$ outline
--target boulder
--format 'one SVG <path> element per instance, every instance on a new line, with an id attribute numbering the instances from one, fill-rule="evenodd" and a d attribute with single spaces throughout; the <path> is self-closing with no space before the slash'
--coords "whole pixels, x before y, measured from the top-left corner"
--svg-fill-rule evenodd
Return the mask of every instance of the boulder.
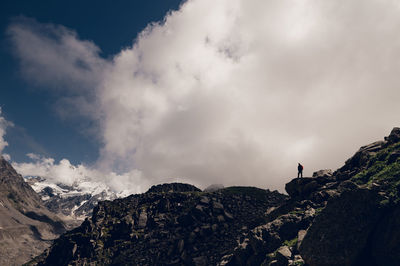
<path id="1" fill-rule="evenodd" d="M 297 243 L 296 246 L 298 250 L 304 238 L 307 233 L 307 231 L 305 230 L 300 230 L 298 233 L 297 239 Z"/>
<path id="2" fill-rule="evenodd" d="M 393 128 L 389 136 L 384 138 L 386 139 L 384 140 L 387 140 L 389 144 L 391 144 L 396 143 L 400 141 L 400 128 L 398 127 L 394 127 L 396 128 Z"/>
<path id="3" fill-rule="evenodd" d="M 381 196 L 374 191 L 366 189 L 358 189 L 350 191 L 345 191 L 340 196 L 329 201 L 326 207 L 315 219 L 313 223 L 308 230 L 299 248 L 301 255 L 307 264 L 311 266 L 334 265 L 354 265 L 365 248 L 370 234 L 374 228 L 383 211 L 380 205 Z"/>
<path id="4" fill-rule="evenodd" d="M 276 252 L 276 258 L 279 266 L 280 265 L 285 266 L 289 264 L 289 260 L 291 259 L 292 255 L 292 253 L 288 246 L 281 246 Z"/>
<path id="5" fill-rule="evenodd" d="M 313 173 L 312 177 L 314 178 L 319 177 L 330 177 L 334 174 L 333 173 L 331 169 L 324 169 L 317 171 Z"/>
<path id="6" fill-rule="evenodd" d="M 373 260 L 377 262 L 377 264 L 382 265 L 398 265 L 400 261 L 400 206 L 398 206 L 385 214 L 385 216 L 376 228 L 370 244 L 369 252 L 372 256 Z"/>
<path id="7" fill-rule="evenodd" d="M 314 178 L 304 177 L 306 178 L 296 178 L 291 181 L 285 185 L 285 189 L 291 198 L 303 198 L 309 195 L 314 191 L 320 186 L 316 179 Z"/>

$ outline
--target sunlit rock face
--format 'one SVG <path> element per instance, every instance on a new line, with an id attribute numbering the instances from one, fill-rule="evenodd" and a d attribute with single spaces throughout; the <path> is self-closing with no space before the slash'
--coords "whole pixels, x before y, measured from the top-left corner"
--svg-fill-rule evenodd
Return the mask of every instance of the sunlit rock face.
<path id="1" fill-rule="evenodd" d="M 0 265 L 10 265 L 12 264 L 19 265 L 26 262 L 35 256 L 41 253 L 50 245 L 50 241 L 57 237 L 65 231 L 65 225 L 59 218 L 45 207 L 40 197 L 24 180 L 13 168 L 9 163 L 0 156 Z"/>

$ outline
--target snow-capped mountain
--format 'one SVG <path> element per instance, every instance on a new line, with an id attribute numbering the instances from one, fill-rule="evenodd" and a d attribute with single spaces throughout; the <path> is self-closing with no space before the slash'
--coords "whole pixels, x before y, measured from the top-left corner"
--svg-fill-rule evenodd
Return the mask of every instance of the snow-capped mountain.
<path id="1" fill-rule="evenodd" d="M 26 177 L 25 180 L 41 197 L 48 209 L 54 213 L 61 214 L 75 220 L 82 220 L 91 215 L 93 209 L 99 201 L 108 200 L 113 200 L 119 196 L 111 190 L 108 186 L 103 183 L 92 181 L 87 179 L 77 180 L 71 185 L 67 185 L 60 183 L 53 183 L 41 177 Z"/>

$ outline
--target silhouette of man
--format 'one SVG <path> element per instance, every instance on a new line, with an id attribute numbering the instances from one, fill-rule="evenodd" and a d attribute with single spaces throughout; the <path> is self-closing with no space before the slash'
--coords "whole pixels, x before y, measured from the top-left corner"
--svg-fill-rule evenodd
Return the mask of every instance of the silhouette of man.
<path id="1" fill-rule="evenodd" d="M 301 177 L 302 179 L 303 175 L 303 167 L 299 162 L 298 164 L 298 174 L 297 178 Z"/>

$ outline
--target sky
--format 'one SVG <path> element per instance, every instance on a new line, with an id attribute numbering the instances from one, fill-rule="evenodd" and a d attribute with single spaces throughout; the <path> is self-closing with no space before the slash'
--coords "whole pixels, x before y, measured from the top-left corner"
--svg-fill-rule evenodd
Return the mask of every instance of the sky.
<path id="1" fill-rule="evenodd" d="M 400 50 L 400 6 L 396 1 L 354 0 L 349 1 L 205 0 L 161 1 L 95 1 L 56 3 L 49 1 L 40 6 L 27 1 L 6 1 L 1 4 L 1 34 L 0 150 L 24 176 L 40 175 L 52 180 L 70 183 L 82 177 L 104 182 L 116 191 L 142 192 L 153 184 L 178 181 L 191 183 L 203 188 L 214 183 L 229 185 L 250 185 L 283 191 L 284 184 L 296 175 L 298 161 L 304 165 L 305 175 L 311 175 L 313 171 L 329 168 L 335 170 L 361 146 L 384 138 L 398 123 L 400 94 L 398 78 Z"/>

